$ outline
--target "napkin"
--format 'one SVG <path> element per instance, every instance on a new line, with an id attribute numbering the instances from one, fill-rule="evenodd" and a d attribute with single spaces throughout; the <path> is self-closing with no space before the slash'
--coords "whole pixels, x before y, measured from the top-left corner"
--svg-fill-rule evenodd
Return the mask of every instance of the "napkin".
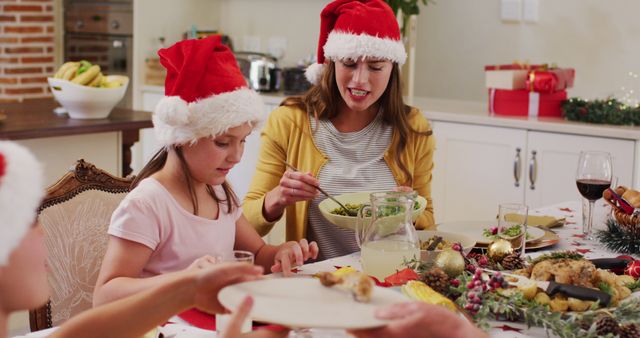
<path id="1" fill-rule="evenodd" d="M 210 330 L 215 330 L 215 316 L 211 314 L 203 312 L 195 308 L 193 308 L 178 314 L 178 318 L 179 317 L 191 325 L 201 329 Z"/>
<path id="2" fill-rule="evenodd" d="M 536 226 L 548 229 L 558 227 L 562 227 L 565 223 L 565 218 L 557 218 L 552 216 L 540 215 L 542 216 L 527 215 L 527 224 L 530 226 Z M 512 220 L 516 222 L 522 219 L 521 215 L 513 214 L 504 215 L 507 221 Z"/>
<path id="3" fill-rule="evenodd" d="M 527 217 L 528 223 L 526 224 L 533 226 L 537 226 L 548 229 L 553 228 L 560 227 L 564 226 L 565 222 L 565 217 L 558 218 L 551 216 L 535 216 L 531 215 Z"/>
<path id="4" fill-rule="evenodd" d="M 178 317 L 195 327 L 206 330 L 215 331 L 215 315 L 210 314 L 199 310 L 195 308 L 193 308 L 178 314 Z M 256 328 L 265 329 L 278 332 L 286 329 L 282 326 L 274 324 L 269 324 L 253 321 L 253 327 L 254 331 Z"/>

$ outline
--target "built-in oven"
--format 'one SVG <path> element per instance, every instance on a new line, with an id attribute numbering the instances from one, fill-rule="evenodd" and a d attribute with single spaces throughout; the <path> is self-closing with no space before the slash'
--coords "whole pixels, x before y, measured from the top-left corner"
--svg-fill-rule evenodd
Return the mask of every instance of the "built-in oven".
<path id="1" fill-rule="evenodd" d="M 99 65 L 103 73 L 109 75 L 125 75 L 132 79 L 133 51 L 133 17 L 131 1 L 104 1 L 100 2 L 73 0 L 66 0 L 65 9 L 64 59 L 73 61 L 86 60 Z M 132 108 L 132 86 L 129 85 L 125 97 L 118 106 Z"/>

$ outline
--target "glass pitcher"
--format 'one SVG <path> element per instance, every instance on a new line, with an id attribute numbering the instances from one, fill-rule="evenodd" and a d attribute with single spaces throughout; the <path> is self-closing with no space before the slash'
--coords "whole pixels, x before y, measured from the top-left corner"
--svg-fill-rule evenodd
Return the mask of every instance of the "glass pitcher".
<path id="1" fill-rule="evenodd" d="M 381 280 L 397 271 L 404 268 L 403 262 L 420 258 L 419 241 L 412 220 L 413 207 L 416 194 L 412 192 L 380 192 L 370 194 L 371 205 L 365 205 L 359 210 L 356 222 L 356 240 L 361 249 L 361 261 L 364 272 Z"/>

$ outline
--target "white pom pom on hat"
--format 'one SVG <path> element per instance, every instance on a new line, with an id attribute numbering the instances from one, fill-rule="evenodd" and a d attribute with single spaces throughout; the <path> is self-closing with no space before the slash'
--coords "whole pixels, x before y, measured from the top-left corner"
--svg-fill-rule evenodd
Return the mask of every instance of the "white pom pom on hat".
<path id="1" fill-rule="evenodd" d="M 10 141 L 0 141 L 0 266 L 6 266 L 11 253 L 19 244 L 35 220 L 37 210 L 44 195 L 43 172 L 41 165 L 27 148 Z"/>

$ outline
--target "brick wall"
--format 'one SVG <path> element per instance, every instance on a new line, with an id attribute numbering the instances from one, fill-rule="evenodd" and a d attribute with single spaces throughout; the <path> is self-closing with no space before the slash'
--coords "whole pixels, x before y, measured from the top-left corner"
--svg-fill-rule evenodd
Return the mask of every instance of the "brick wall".
<path id="1" fill-rule="evenodd" d="M 46 97 L 50 96 L 46 78 L 54 72 L 54 0 L 0 0 L 0 102 L 18 102 L 25 99 Z"/>

